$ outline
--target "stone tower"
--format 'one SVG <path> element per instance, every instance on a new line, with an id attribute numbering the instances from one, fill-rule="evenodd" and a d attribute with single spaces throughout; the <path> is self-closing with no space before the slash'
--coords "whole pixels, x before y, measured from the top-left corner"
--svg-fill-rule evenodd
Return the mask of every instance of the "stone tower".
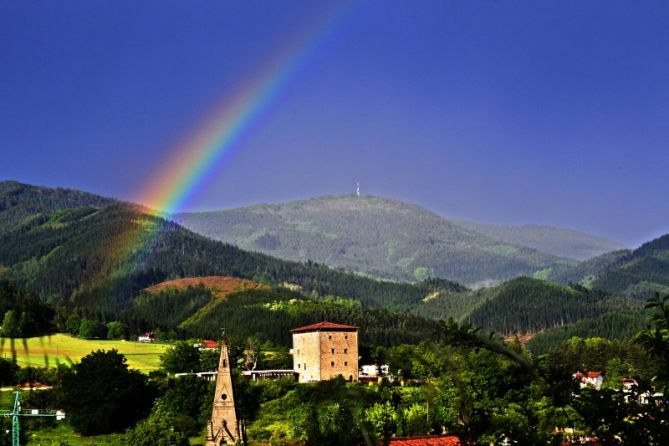
<path id="1" fill-rule="evenodd" d="M 324 321 L 318 323 L 297 328 L 292 330 L 293 344 L 292 352 L 295 372 L 299 373 L 299 383 L 327 380 L 340 376 L 349 381 L 358 382 L 358 327 Z"/>
<path id="2" fill-rule="evenodd" d="M 236 444 L 243 444 L 242 431 L 240 424 L 237 418 L 232 383 L 231 365 L 229 357 L 227 340 L 224 338 L 221 344 L 221 350 L 216 385 L 216 389 L 213 402 L 212 418 L 209 423 L 208 429 L 206 446 L 216 446 Z"/>

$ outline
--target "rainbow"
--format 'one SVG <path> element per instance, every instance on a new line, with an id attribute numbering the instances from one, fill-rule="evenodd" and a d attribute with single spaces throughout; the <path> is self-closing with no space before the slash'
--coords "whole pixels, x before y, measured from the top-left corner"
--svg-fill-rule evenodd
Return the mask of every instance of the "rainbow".
<path id="1" fill-rule="evenodd" d="M 140 193 L 135 201 L 144 204 L 160 213 L 172 214 L 180 211 L 191 196 L 222 163 L 226 155 L 232 150 L 268 107 L 292 76 L 319 44 L 331 31 L 347 10 L 343 4 L 333 11 L 329 12 L 301 33 L 289 44 L 283 47 L 268 59 L 269 63 L 252 78 L 240 92 L 232 98 L 226 98 L 208 114 L 206 118 L 186 141 L 175 150 L 167 163 L 145 188 Z"/>
<path id="2" fill-rule="evenodd" d="M 223 98 L 206 116 L 193 132 L 171 150 L 164 165 L 136 195 L 133 201 L 142 205 L 142 212 L 148 215 L 164 217 L 180 211 L 197 190 L 215 170 L 219 169 L 225 158 L 238 144 L 240 140 L 254 125 L 294 74 L 347 12 L 352 2 L 344 2 L 325 12 L 269 57 L 262 70 L 258 71 L 235 96 Z M 133 268 L 141 258 L 132 258 L 141 254 L 142 248 L 157 238 L 162 230 L 161 219 L 139 219 L 132 220 L 131 230 L 122 230 L 113 241 L 111 247 L 105 249 L 104 262 L 92 279 L 90 285 L 96 287 L 104 283 L 108 278 Z"/>

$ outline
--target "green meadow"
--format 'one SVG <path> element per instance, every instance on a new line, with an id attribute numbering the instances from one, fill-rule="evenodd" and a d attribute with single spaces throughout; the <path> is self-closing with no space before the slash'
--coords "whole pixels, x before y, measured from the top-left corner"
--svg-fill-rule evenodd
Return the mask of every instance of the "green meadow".
<path id="1" fill-rule="evenodd" d="M 114 340 L 86 340 L 63 334 L 56 334 L 48 336 L 29 338 L 0 338 L 0 356 L 6 359 L 14 358 L 19 366 L 24 367 L 30 366 L 35 367 L 53 367 L 59 364 L 69 364 L 79 362 L 81 358 L 96 350 L 108 350 L 115 349 L 126 356 L 129 367 L 146 373 L 160 367 L 160 355 L 170 346 L 166 344 L 144 343 Z"/>

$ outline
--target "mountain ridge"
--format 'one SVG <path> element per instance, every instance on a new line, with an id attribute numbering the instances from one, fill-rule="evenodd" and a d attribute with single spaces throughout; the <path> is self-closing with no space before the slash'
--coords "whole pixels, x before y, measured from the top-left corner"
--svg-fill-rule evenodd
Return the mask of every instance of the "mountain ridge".
<path id="1" fill-rule="evenodd" d="M 626 249 L 624 245 L 602 237 L 567 228 L 563 228 L 541 224 L 505 225 L 489 223 L 481 223 L 469 221 L 458 221 L 456 222 L 496 240 L 528 247 L 551 255 L 582 261 L 610 252 Z"/>
<path id="2" fill-rule="evenodd" d="M 311 260 L 332 266 L 376 277 L 408 281 L 418 279 L 427 275 L 452 279 L 470 286 L 499 282 L 523 275 L 531 276 L 538 271 L 558 265 L 574 265 L 575 261 L 544 253 L 530 247 L 505 242 L 476 231 L 459 221 L 447 219 L 432 211 L 418 205 L 378 196 L 346 194 L 317 197 L 284 203 L 262 204 L 225 210 L 175 214 L 173 220 L 200 234 L 247 249 L 295 261 Z"/>

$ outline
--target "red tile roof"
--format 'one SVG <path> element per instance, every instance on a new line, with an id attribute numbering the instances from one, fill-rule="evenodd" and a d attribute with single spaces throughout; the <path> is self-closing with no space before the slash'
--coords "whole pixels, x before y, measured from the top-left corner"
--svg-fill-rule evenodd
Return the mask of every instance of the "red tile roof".
<path id="1" fill-rule="evenodd" d="M 588 372 L 588 378 L 595 378 L 601 375 L 601 372 L 597 371 L 593 371 L 595 372 Z"/>
<path id="2" fill-rule="evenodd" d="M 459 446 L 461 444 L 457 436 L 416 436 L 414 437 L 404 437 L 391 439 L 389 445 L 392 446 Z"/>
<path id="3" fill-rule="evenodd" d="M 207 348 L 215 349 L 220 347 L 219 342 L 212 340 L 207 339 L 203 340 L 204 347 Z"/>
<path id="4" fill-rule="evenodd" d="M 299 332 L 326 330 L 347 330 L 345 331 L 353 330 L 357 330 L 358 327 L 350 325 L 339 324 L 326 321 L 321 322 L 297 328 L 290 330 L 294 333 Z"/>

